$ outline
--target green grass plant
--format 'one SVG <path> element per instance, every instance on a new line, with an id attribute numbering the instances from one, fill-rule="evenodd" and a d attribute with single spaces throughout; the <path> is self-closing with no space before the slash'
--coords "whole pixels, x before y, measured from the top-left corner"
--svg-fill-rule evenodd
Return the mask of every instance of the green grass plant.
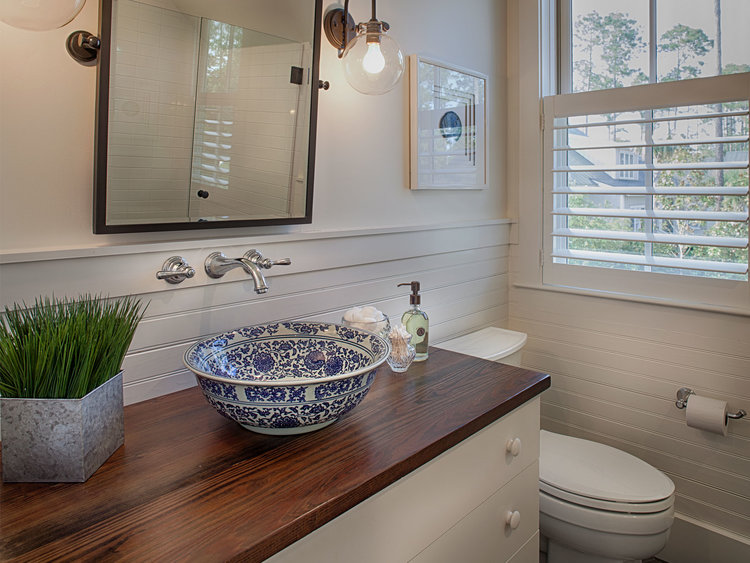
<path id="1" fill-rule="evenodd" d="M 37 298 L 33 307 L 15 304 L 11 307 L 6 306 L 0 326 L 0 395 L 4 398 L 52 398 L 79 399 L 117 374 L 145 309 L 139 300 L 132 297 L 110 299 L 99 296 L 84 295 L 76 299 Z"/>

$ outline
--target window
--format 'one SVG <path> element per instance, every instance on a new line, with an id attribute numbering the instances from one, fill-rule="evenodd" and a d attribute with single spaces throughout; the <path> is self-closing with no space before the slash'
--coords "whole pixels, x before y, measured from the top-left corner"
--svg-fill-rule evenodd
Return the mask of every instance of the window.
<path id="1" fill-rule="evenodd" d="M 616 148 L 618 158 L 617 159 L 621 168 L 617 170 L 617 178 L 621 180 L 638 180 L 638 170 L 633 165 L 640 161 L 634 150 L 627 148 Z"/>
<path id="2" fill-rule="evenodd" d="M 545 283 L 659 297 L 698 300 L 714 304 L 748 303 L 748 200 L 749 196 L 750 36 L 734 26 L 733 18 L 750 19 L 750 3 L 727 0 L 694 1 L 687 10 L 684 2 L 669 0 L 561 0 L 559 89 L 567 93 L 544 99 L 545 225 L 543 277 Z"/>
<path id="3" fill-rule="evenodd" d="M 745 0 L 691 0 L 688 4 L 683 0 L 560 0 L 561 13 L 560 38 L 561 63 L 560 68 L 561 93 L 579 92 L 738 73 L 750 71 L 750 36 L 746 30 L 746 22 L 750 21 L 750 3 Z"/>

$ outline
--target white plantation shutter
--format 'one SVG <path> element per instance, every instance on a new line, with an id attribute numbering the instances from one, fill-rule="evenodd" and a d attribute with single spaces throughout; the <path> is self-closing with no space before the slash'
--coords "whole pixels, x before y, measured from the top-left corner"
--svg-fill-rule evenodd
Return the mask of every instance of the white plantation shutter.
<path id="1" fill-rule="evenodd" d="M 546 97 L 544 101 L 545 218 L 544 283 L 627 292 L 641 282 L 638 278 L 650 279 L 651 285 L 664 285 L 665 274 L 704 279 L 696 282 L 705 285 L 706 279 L 734 281 L 732 289 L 748 295 L 748 232 L 750 75 L 745 74 Z M 744 288 L 737 290 L 736 282 L 744 282 Z"/>

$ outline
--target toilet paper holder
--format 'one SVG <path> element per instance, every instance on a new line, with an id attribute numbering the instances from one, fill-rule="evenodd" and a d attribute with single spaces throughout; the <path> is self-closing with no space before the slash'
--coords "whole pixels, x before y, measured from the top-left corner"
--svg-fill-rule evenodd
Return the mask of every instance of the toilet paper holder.
<path id="1" fill-rule="evenodd" d="M 695 393 L 692 389 L 684 387 L 677 390 L 677 401 L 675 402 L 676 408 L 683 409 L 687 407 L 687 403 L 690 395 L 694 395 Z M 736 413 L 727 413 L 726 416 L 729 419 L 740 419 L 746 416 L 747 412 L 743 409 L 739 409 Z"/>

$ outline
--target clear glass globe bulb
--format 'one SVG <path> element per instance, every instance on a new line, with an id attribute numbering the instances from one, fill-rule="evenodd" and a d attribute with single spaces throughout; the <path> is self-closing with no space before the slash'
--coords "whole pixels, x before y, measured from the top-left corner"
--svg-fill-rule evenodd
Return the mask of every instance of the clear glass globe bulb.
<path id="1" fill-rule="evenodd" d="M 35 31 L 45 31 L 54 29 L 64 26 L 75 18 L 85 4 L 85 0 L 1 0 L 0 5 L 0 21 L 17 28 Z"/>
<path id="2" fill-rule="evenodd" d="M 342 60 L 347 81 L 354 89 L 365 94 L 383 94 L 394 88 L 403 74 L 405 66 L 404 57 L 396 41 L 381 32 L 377 34 L 377 39 L 371 33 L 361 32 L 349 43 L 343 55 Z M 368 34 L 370 40 L 368 44 Z"/>
<path id="3" fill-rule="evenodd" d="M 367 52 L 364 57 L 362 63 L 365 71 L 371 74 L 376 74 L 381 72 L 385 67 L 385 59 L 381 51 L 378 43 L 368 44 Z"/>

